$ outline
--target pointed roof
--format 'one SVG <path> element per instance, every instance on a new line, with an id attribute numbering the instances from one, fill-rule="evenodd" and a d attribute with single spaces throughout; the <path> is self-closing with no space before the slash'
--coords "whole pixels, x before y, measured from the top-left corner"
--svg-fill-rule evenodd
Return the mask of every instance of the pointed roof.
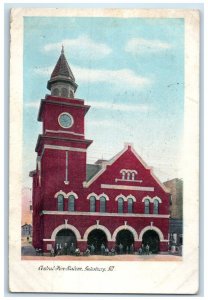
<path id="1" fill-rule="evenodd" d="M 75 82 L 75 78 L 71 70 L 64 54 L 64 47 L 62 46 L 61 54 L 52 73 L 51 75 L 51 79 L 55 77 L 62 76 L 66 77 L 70 79 Z"/>
<path id="2" fill-rule="evenodd" d="M 68 83 L 73 86 L 75 92 L 78 86 L 75 81 L 75 78 L 71 70 L 64 54 L 64 49 L 62 45 L 62 47 L 61 54 L 59 58 L 51 75 L 50 79 L 47 84 L 47 87 L 50 91 L 51 89 L 51 85 L 57 82 L 61 82 Z"/>

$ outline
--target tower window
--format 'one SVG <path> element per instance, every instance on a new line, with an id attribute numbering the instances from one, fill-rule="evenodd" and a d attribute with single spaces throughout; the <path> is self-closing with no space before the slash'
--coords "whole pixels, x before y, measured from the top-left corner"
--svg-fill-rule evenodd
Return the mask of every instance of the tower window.
<path id="1" fill-rule="evenodd" d="M 64 199 L 63 195 L 58 195 L 58 211 L 63 211 L 64 209 Z"/>
<path id="2" fill-rule="evenodd" d="M 128 213 L 132 213 L 133 211 L 133 200 L 134 199 L 130 198 L 128 200 Z"/>
<path id="3" fill-rule="evenodd" d="M 124 211 L 124 202 L 123 198 L 118 198 L 118 213 L 123 213 Z"/>
<path id="4" fill-rule="evenodd" d="M 70 91 L 70 98 L 74 98 L 74 94 L 73 91 Z"/>
<path id="5" fill-rule="evenodd" d="M 54 96 L 58 96 L 59 94 L 59 90 L 60 89 L 57 88 L 53 89 L 53 94 Z"/>
<path id="6" fill-rule="evenodd" d="M 150 210 L 149 208 L 150 204 L 150 201 L 147 199 L 145 199 L 145 208 L 144 212 L 145 214 L 149 214 Z"/>
<path id="7" fill-rule="evenodd" d="M 66 88 L 62 88 L 61 91 L 61 96 L 64 97 L 68 97 L 68 92 Z"/>
<path id="8" fill-rule="evenodd" d="M 153 212 L 154 214 L 158 214 L 159 210 L 159 201 L 155 199 L 154 202 L 154 208 Z"/>
<path id="9" fill-rule="evenodd" d="M 96 198 L 93 196 L 91 196 L 90 199 L 90 212 L 95 212 L 96 210 Z"/>
<path id="10" fill-rule="evenodd" d="M 70 195 L 68 201 L 68 211 L 75 211 L 75 197 L 72 195 Z"/>
<path id="11" fill-rule="evenodd" d="M 100 212 L 106 212 L 106 198 L 102 196 L 101 198 L 100 196 Z"/>

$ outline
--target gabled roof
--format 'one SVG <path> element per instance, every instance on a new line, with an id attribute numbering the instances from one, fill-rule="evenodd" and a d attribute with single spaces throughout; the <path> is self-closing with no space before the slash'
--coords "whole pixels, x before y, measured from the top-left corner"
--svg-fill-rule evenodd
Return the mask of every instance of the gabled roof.
<path id="1" fill-rule="evenodd" d="M 117 154 L 111 159 L 110 160 L 105 162 L 101 165 L 101 169 L 96 172 L 95 173 L 91 178 L 87 179 L 87 182 L 84 183 L 84 187 L 88 187 L 104 173 L 107 167 L 111 165 L 120 157 L 130 148 L 132 153 L 134 154 L 139 161 L 144 167 L 145 169 L 149 169 L 151 175 L 160 186 L 166 193 L 168 193 L 170 192 L 168 188 L 166 188 L 164 184 L 154 175 L 151 167 L 147 166 L 147 165 L 137 153 L 134 149 L 132 145 L 133 144 L 130 144 L 126 143 L 124 149 Z"/>
<path id="2" fill-rule="evenodd" d="M 71 70 L 64 54 L 64 52 L 63 47 L 61 53 L 61 54 L 52 73 L 51 75 L 51 79 L 55 78 L 53 77 L 63 76 L 68 78 L 75 82 L 75 78 Z"/>

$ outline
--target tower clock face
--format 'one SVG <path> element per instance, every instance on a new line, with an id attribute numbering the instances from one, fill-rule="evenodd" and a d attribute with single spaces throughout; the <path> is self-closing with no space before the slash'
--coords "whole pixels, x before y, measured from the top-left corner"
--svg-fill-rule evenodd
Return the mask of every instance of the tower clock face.
<path id="1" fill-rule="evenodd" d="M 68 113 L 63 113 L 59 115 L 58 120 L 59 123 L 61 127 L 66 128 L 70 128 L 73 124 L 74 120 L 73 122 L 73 117 Z"/>

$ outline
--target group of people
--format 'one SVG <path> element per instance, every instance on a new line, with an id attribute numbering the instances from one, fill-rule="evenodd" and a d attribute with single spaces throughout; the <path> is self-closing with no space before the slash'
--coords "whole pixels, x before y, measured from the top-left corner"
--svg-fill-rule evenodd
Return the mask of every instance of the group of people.
<path id="1" fill-rule="evenodd" d="M 52 247 L 50 252 L 51 254 L 51 256 L 60 255 L 80 255 L 80 251 L 79 248 L 76 248 L 74 243 L 73 242 L 69 245 L 66 243 L 63 244 L 59 243 L 56 244 L 55 249 Z"/>
<path id="2" fill-rule="evenodd" d="M 106 256 L 110 255 L 123 254 L 134 254 L 135 252 L 133 243 L 129 246 L 123 247 L 122 243 L 118 244 L 115 248 L 113 246 L 109 251 L 109 249 L 103 242 L 100 247 L 100 249 L 98 249 L 92 244 L 87 246 L 87 247 L 83 254 L 85 256 L 87 256 L 99 253 Z M 71 243 L 69 246 L 66 242 L 64 245 L 56 243 L 55 250 L 52 246 L 50 253 L 51 256 L 60 255 L 71 255 L 80 256 L 81 254 L 80 250 L 77 246 L 76 248 L 74 243 Z M 149 244 L 144 245 L 143 243 L 140 248 L 138 250 L 137 254 L 142 255 L 149 255 L 150 253 L 150 248 Z M 38 255 L 42 255 L 39 253 L 42 251 L 36 251 L 37 256 Z"/>
<path id="3" fill-rule="evenodd" d="M 149 255 L 150 253 L 150 248 L 149 244 L 143 245 L 145 244 L 142 244 L 138 251 L 138 254 L 141 255 Z"/>
<path id="4" fill-rule="evenodd" d="M 99 254 L 107 256 L 109 255 L 124 254 L 133 254 L 134 252 L 134 248 L 133 244 L 129 246 L 124 247 L 121 243 L 117 245 L 116 245 L 115 249 L 113 246 L 110 250 L 103 242 L 100 247 L 100 249 L 95 249 L 95 247 L 93 244 L 89 245 L 86 250 L 84 254 L 85 255 L 91 255 L 95 254 L 95 250 L 96 250 L 96 253 L 101 253 Z"/>

